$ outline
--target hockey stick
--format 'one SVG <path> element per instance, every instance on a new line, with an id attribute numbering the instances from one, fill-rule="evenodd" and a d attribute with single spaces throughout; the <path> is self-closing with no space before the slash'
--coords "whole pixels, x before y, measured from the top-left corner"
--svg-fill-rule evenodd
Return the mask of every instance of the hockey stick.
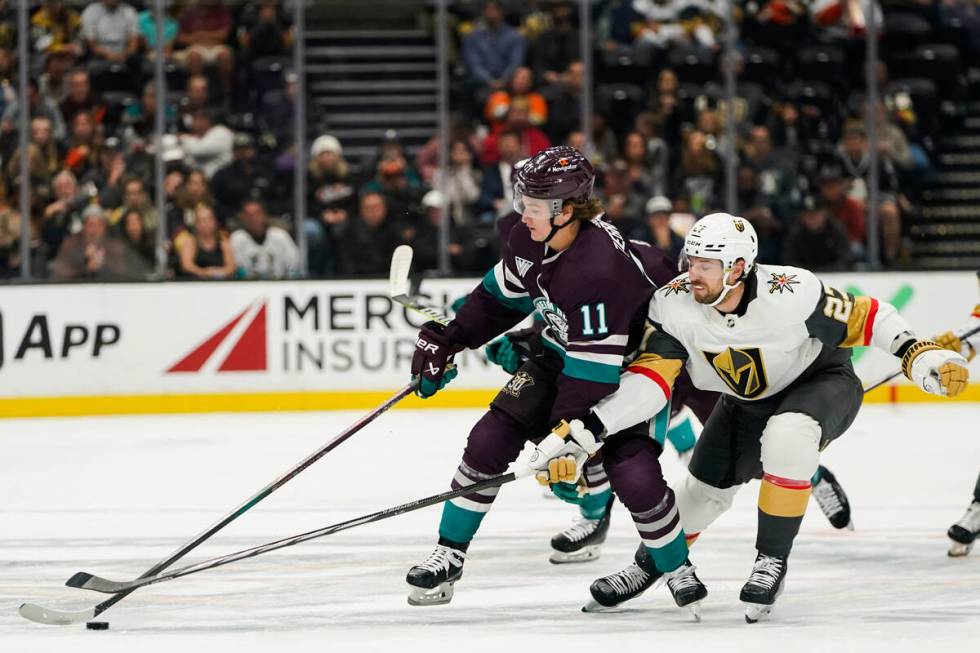
<path id="1" fill-rule="evenodd" d="M 447 325 L 451 319 L 443 313 L 417 302 L 411 295 L 409 275 L 414 252 L 411 246 L 405 245 L 400 245 L 395 250 L 392 257 L 389 280 L 391 298 L 396 302 L 407 308 L 416 312 L 440 324 Z"/>
<path id="2" fill-rule="evenodd" d="M 902 370 L 898 370 L 883 379 L 864 389 L 865 394 L 881 386 L 902 374 Z M 961 340 L 966 339 L 980 332 L 980 325 L 959 336 Z"/>
<path id="3" fill-rule="evenodd" d="M 413 382 L 401 389 L 377 408 L 366 415 L 255 494 L 229 513 L 179 548 L 167 558 L 154 565 L 136 580 L 155 576 L 194 549 L 317 461 L 332 450 L 376 419 L 414 391 L 417 384 Z M 87 621 L 107 610 L 134 590 L 129 588 L 91 608 L 75 612 L 65 612 L 47 608 L 31 603 L 23 603 L 18 611 L 25 618 L 42 624 L 65 625 Z M 75 574 L 66 584 L 70 587 L 84 587 Z"/>
<path id="4" fill-rule="evenodd" d="M 448 491 L 321 528 L 190 565 L 155 576 L 127 582 L 118 582 L 81 572 L 72 577 L 78 587 L 106 593 L 130 592 L 140 587 L 160 583 L 228 564 L 360 526 L 411 512 L 447 501 L 468 494 L 490 488 L 498 487 L 530 474 L 535 470 L 526 468 L 520 471 L 501 474 L 459 489 Z"/>

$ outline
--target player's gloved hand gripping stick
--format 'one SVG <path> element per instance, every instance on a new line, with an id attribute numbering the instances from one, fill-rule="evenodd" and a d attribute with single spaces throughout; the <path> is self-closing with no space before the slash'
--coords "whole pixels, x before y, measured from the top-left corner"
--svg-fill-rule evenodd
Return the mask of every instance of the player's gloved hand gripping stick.
<path id="1" fill-rule="evenodd" d="M 115 595 L 92 607 L 79 611 L 64 611 L 48 608 L 32 603 L 23 603 L 18 611 L 26 619 L 47 625 L 66 625 L 86 622 L 107 610 L 140 586 L 140 580 L 155 577 L 285 484 L 417 389 L 418 382 L 414 380 L 374 410 L 361 418 L 345 430 L 213 524 L 180 547 L 168 557 L 153 565 L 136 580 L 117 584 L 125 589 L 116 590 Z M 417 304 L 407 297 L 408 276 L 412 255 L 410 247 L 406 257 L 393 257 L 390 278 L 390 292 L 394 300 L 437 321 L 448 322 L 448 317 L 434 310 Z M 91 589 L 85 582 L 91 576 L 80 572 L 68 580 L 67 586 Z"/>

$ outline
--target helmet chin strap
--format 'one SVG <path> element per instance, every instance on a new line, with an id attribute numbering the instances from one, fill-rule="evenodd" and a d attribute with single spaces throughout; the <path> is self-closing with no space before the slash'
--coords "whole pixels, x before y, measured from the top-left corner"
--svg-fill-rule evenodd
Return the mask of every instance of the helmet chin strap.
<path id="1" fill-rule="evenodd" d="M 560 225 L 556 225 L 555 220 L 556 216 L 552 216 L 550 219 L 551 228 L 548 235 L 544 241 L 545 244 L 548 244 L 558 233 L 562 229 L 572 224 L 574 220 L 570 218 L 565 224 Z M 560 212 L 558 215 L 562 215 Z"/>
<path id="2" fill-rule="evenodd" d="M 743 271 L 742 275 L 738 278 L 734 284 L 723 283 L 723 288 L 716 300 L 708 304 L 709 307 L 715 307 L 722 302 L 723 302 L 729 293 L 742 283 L 746 276 L 746 272 Z M 728 272 L 726 272 L 726 280 L 727 276 Z"/>

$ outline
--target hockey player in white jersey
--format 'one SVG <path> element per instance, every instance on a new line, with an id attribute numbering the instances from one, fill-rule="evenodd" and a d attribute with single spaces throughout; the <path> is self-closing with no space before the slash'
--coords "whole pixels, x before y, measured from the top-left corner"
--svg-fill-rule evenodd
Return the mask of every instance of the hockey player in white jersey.
<path id="1" fill-rule="evenodd" d="M 749 221 L 718 212 L 700 219 L 688 234 L 685 245 L 690 269 L 656 292 L 650 303 L 649 318 L 656 328 L 644 350 L 623 375 L 619 389 L 592 409 L 608 433 L 615 433 L 658 412 L 669 402 L 673 381 L 685 367 L 696 387 L 723 393 L 698 439 L 686 479 L 675 491 L 682 521 L 690 542 L 730 507 L 738 488 L 754 478 L 762 479 L 758 502 L 757 557 L 739 598 L 746 604 L 746 620 L 752 623 L 768 615 L 784 586 L 788 558 L 805 511 L 821 450 L 848 428 L 862 403 L 863 388 L 853 369 L 848 348 L 870 344 L 901 358 L 902 370 L 918 387 L 933 394 L 955 396 L 967 388 L 968 374 L 964 357 L 929 340 L 920 340 L 892 305 L 874 298 L 854 295 L 823 285 L 810 271 L 796 267 L 756 265 L 757 238 Z M 639 592 L 659 580 L 634 563 L 621 572 L 596 580 L 591 589 L 595 600 L 605 606 L 638 595 L 638 590 L 616 596 L 623 577 L 640 580 Z"/>
<path id="2" fill-rule="evenodd" d="M 947 554 L 951 557 L 965 557 L 971 550 L 975 541 L 980 535 L 980 475 L 978 475 L 973 495 L 973 500 L 963 517 L 948 529 L 947 534 L 952 542 Z M 936 341 L 944 347 L 959 353 L 968 360 L 973 360 L 980 348 L 980 333 L 967 334 L 980 327 L 980 304 L 977 304 L 972 313 L 970 320 L 959 328 L 937 336 Z M 980 283 L 980 270 L 976 274 Z"/>

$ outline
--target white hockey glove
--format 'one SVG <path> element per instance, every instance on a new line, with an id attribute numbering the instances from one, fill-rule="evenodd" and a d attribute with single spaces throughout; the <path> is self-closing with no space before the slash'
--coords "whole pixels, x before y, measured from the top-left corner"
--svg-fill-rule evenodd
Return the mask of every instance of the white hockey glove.
<path id="1" fill-rule="evenodd" d="M 906 376 L 926 392 L 936 395 L 954 397 L 964 391 L 968 384 L 969 375 L 966 359 L 959 353 L 943 349 L 935 341 L 921 340 L 912 344 L 905 353 L 902 360 L 902 369 Z"/>
<path id="2" fill-rule="evenodd" d="M 535 477 L 542 486 L 562 482 L 576 483 L 581 475 L 588 458 L 597 452 L 601 445 L 601 440 L 586 427 L 581 420 L 576 419 L 569 422 L 563 420 L 536 446 L 528 464 L 529 469 L 536 472 Z"/>

